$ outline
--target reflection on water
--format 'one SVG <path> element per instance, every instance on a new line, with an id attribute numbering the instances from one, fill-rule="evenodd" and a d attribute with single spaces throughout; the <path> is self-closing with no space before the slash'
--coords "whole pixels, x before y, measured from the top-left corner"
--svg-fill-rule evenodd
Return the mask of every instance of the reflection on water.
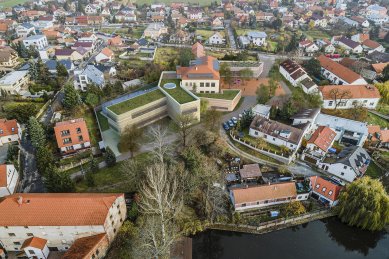
<path id="1" fill-rule="evenodd" d="M 256 235 L 219 231 L 207 231 L 195 237 L 193 241 L 193 259 L 240 258 L 244 259 L 249 258 L 296 258 L 300 259 L 321 258 L 331 259 L 340 258 L 350 259 L 359 258 L 366 258 L 389 259 L 389 234 L 385 232 L 371 232 L 349 227 L 335 218 L 330 218 L 301 225 L 267 234 L 260 235 Z"/>

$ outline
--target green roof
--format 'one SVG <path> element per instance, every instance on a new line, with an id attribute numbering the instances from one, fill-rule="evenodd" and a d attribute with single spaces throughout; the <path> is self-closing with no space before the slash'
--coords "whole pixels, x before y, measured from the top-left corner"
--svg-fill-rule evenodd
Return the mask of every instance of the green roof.
<path id="1" fill-rule="evenodd" d="M 111 106 L 107 107 L 108 109 L 118 115 L 122 114 L 142 106 L 147 104 L 165 97 L 165 95 L 158 89 L 153 91 L 152 91 L 127 100 Z"/>
<path id="2" fill-rule="evenodd" d="M 238 94 L 240 90 L 223 90 L 223 93 L 197 93 L 195 94 L 199 97 L 209 98 L 220 99 L 233 100 Z"/>
<path id="3" fill-rule="evenodd" d="M 186 91 L 180 86 L 181 79 L 162 79 L 161 82 L 160 87 L 165 91 L 174 99 L 179 103 L 181 104 L 191 102 L 196 100 L 195 98 Z M 175 83 L 176 85 L 176 87 L 172 89 L 168 89 L 163 87 L 166 83 Z"/>

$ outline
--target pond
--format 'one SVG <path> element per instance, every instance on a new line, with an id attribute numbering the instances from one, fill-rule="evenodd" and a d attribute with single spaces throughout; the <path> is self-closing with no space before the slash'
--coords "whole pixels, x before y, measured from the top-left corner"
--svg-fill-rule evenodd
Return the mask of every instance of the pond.
<path id="1" fill-rule="evenodd" d="M 294 227 L 261 235 L 246 234 L 226 231 L 218 231 L 210 230 L 202 233 L 193 238 L 193 259 L 233 258 L 235 259 L 264 258 L 268 259 L 279 258 L 285 259 L 290 258 L 306 259 L 331 258 L 351 259 L 362 258 L 389 259 L 389 233 L 385 231 L 379 232 L 370 232 L 350 227 L 342 223 L 336 218 L 331 218 L 315 221 Z"/>

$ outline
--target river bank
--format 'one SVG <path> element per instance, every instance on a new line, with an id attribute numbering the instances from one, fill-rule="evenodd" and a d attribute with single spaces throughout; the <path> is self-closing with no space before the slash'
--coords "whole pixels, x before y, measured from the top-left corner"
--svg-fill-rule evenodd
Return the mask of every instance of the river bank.
<path id="1" fill-rule="evenodd" d="M 340 258 L 344 259 L 365 258 L 376 258 L 378 259 L 389 258 L 389 234 L 387 231 L 375 232 L 371 232 L 349 227 L 341 222 L 335 217 L 319 220 L 261 235 L 215 230 L 208 230 L 198 235 L 193 238 L 193 259 L 209 259 L 214 258 L 221 259 L 240 258 L 244 259 L 257 258 L 297 258 L 301 259 L 320 258 Z"/>

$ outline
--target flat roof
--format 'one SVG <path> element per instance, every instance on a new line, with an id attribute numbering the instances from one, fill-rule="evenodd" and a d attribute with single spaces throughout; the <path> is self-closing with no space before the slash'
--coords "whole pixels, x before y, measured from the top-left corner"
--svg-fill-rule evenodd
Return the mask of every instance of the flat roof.
<path id="1" fill-rule="evenodd" d="M 147 104 L 165 97 L 165 96 L 159 89 L 155 88 L 154 89 L 154 90 L 146 92 L 141 93 L 137 95 L 131 97 L 131 95 L 127 96 L 122 101 L 117 103 L 110 106 L 106 106 L 106 109 L 108 109 L 114 113 L 118 115 L 119 115 L 137 108 Z"/>
<path id="2" fill-rule="evenodd" d="M 165 91 L 180 104 L 191 102 L 196 100 L 195 98 L 186 91 L 180 86 L 181 79 L 171 79 L 167 78 L 161 80 L 160 87 Z M 164 87 L 165 83 L 166 85 L 168 83 L 173 83 L 177 86 L 174 88 L 169 89 Z"/>
<path id="3" fill-rule="evenodd" d="M 195 94 L 199 97 L 210 98 L 219 99 L 232 100 L 237 96 L 240 91 L 241 90 L 223 90 L 223 92 L 221 93 L 197 93 Z"/>

